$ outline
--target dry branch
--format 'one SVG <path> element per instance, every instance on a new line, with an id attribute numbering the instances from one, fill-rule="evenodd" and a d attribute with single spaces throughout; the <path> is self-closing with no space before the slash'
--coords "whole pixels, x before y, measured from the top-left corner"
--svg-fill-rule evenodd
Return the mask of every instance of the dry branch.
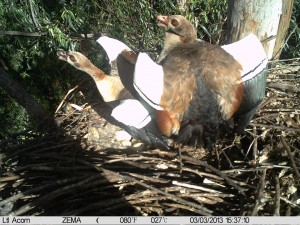
<path id="1" fill-rule="evenodd" d="M 300 181 L 300 174 L 297 166 L 294 159 L 294 155 L 292 153 L 290 148 L 285 140 L 283 136 L 280 136 L 281 143 L 282 143 L 287 152 L 292 165 L 292 167 L 296 176 L 298 180 L 299 183 Z"/>

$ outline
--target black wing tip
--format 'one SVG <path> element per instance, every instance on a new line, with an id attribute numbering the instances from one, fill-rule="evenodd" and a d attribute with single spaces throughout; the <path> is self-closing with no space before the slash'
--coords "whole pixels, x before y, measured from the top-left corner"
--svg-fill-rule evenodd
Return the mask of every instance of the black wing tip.
<path id="1" fill-rule="evenodd" d="M 159 129 L 149 129 L 149 127 L 146 127 L 139 129 L 135 127 L 130 126 L 126 126 L 125 129 L 132 137 L 148 145 L 152 148 L 157 148 L 163 150 L 170 150 L 170 148 L 166 141 L 165 142 L 164 138 L 158 130 Z"/>

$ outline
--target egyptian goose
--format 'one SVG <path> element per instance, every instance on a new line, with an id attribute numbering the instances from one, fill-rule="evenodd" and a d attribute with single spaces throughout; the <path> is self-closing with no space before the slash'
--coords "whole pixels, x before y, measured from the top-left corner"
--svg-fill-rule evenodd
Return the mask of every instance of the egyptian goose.
<path id="1" fill-rule="evenodd" d="M 145 107 L 137 100 L 133 96 L 124 86 L 120 78 L 117 74 L 113 76 L 108 75 L 91 63 L 91 61 L 81 53 L 72 51 L 66 52 L 62 51 L 58 51 L 59 60 L 60 59 L 67 62 L 76 68 L 89 74 L 93 78 L 100 93 L 106 103 L 111 106 L 111 116 L 116 120 L 118 125 L 125 129 L 131 136 L 151 146 L 159 148 L 167 149 L 169 148 L 151 117 L 151 115 Z M 123 57 L 117 55 L 116 58 L 109 58 L 111 63 L 114 60 L 118 61 L 116 65 L 123 61 Z M 130 72 L 129 70 L 125 70 L 128 65 L 130 68 L 132 63 L 126 60 L 125 63 L 129 63 L 119 67 L 125 69 L 122 71 Z M 130 77 L 133 77 L 133 68 L 130 69 L 132 74 L 126 74 Z M 123 49 L 123 46 L 119 51 L 120 54 Z M 121 57 L 121 60 L 117 60 L 118 57 Z"/>
<path id="2" fill-rule="evenodd" d="M 152 79 L 157 78 L 160 82 L 163 76 L 163 85 L 157 85 L 157 95 L 153 94 L 150 87 L 144 88 L 146 84 L 142 82 L 144 76 L 146 81 L 151 72 L 150 68 L 154 62 L 141 53 L 138 57 L 134 76 L 135 85 L 138 91 L 151 105 L 157 109 L 156 120 L 160 130 L 164 135 L 169 136 L 179 134 L 180 141 L 185 142 L 190 138 L 194 132 L 202 134 L 203 130 L 210 136 L 214 136 L 223 122 L 233 118 L 237 121 L 236 129 L 240 132 L 244 130 L 265 95 L 267 57 L 260 42 L 254 35 L 250 35 L 241 41 L 222 47 L 209 44 L 196 38 L 196 32 L 191 23 L 183 16 L 178 15 L 174 16 L 157 16 L 159 24 L 167 29 L 166 33 L 163 50 L 158 60 L 162 67 L 160 70 L 157 64 L 154 68 L 157 74 L 153 74 Z"/>
<path id="3" fill-rule="evenodd" d="M 98 68 L 85 56 L 79 52 L 73 51 L 59 51 L 57 52 L 59 59 L 67 62 L 74 67 L 90 75 L 95 82 L 98 90 L 102 97 L 105 102 L 111 102 L 116 100 L 132 98 L 132 96 L 127 89 L 125 89 L 123 84 L 121 81 L 119 76 L 109 76 L 102 71 Z"/>

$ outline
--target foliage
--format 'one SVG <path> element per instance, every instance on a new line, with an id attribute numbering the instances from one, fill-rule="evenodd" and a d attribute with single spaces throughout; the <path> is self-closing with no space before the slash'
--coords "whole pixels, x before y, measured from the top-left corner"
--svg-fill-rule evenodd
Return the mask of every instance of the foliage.
<path id="1" fill-rule="evenodd" d="M 190 1 L 189 12 L 188 18 L 198 27 L 198 37 L 207 41 L 213 44 L 220 44 L 220 42 L 224 41 L 224 30 L 225 32 L 224 26 L 226 25 L 227 11 L 227 1 L 222 0 L 222 1 L 215 0 L 201 1 L 194 0 Z"/>
<path id="2" fill-rule="evenodd" d="M 4 138 L 7 134 L 14 134 L 16 131 L 21 132 L 25 129 L 28 122 L 28 116 L 26 113 L 25 109 L 21 107 L 19 107 L 15 101 L 11 101 L 11 99 L 0 90 L 0 97 L 1 95 L 0 102 L 1 105 L 0 110 L 0 115 L 4 115 L 6 116 L 1 116 L 0 125 L 0 139 Z"/>
<path id="3" fill-rule="evenodd" d="M 300 29 L 299 25 L 300 21 L 300 0 L 294 0 L 294 4 L 292 17 L 291 19 L 290 26 L 289 30 L 288 35 L 291 35 L 290 38 L 287 43 L 286 43 L 281 56 L 283 58 L 299 58 L 300 56 Z"/>

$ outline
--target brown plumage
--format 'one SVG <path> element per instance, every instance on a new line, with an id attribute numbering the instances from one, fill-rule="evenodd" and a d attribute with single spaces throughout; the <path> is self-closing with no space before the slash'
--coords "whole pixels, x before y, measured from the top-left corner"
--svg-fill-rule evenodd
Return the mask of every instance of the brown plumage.
<path id="1" fill-rule="evenodd" d="M 173 134 L 178 134 L 180 128 L 180 124 L 184 113 L 187 109 L 192 98 L 193 94 L 193 90 L 195 90 L 196 86 L 195 76 L 191 73 L 187 72 L 190 70 L 190 61 L 182 61 L 181 57 L 178 57 L 174 54 L 172 54 L 172 60 L 165 60 L 163 64 L 164 74 L 164 89 L 163 94 L 161 98 L 160 104 L 165 111 L 157 111 L 157 117 L 158 125 L 162 133 L 167 136 L 171 136 Z"/>
<path id="2" fill-rule="evenodd" d="M 158 16 L 157 18 L 161 26 L 165 27 L 167 31 L 164 42 L 164 48 L 159 58 L 159 62 L 163 66 L 164 74 L 164 91 L 160 103 L 165 111 L 157 113 L 157 118 L 158 124 L 162 133 L 168 136 L 172 134 L 178 134 L 181 128 L 190 124 L 197 128 L 202 127 L 210 129 L 212 125 L 217 127 L 221 120 L 219 114 L 221 115 L 223 120 L 227 120 L 232 117 L 239 107 L 243 98 L 244 88 L 241 75 L 242 69 L 241 65 L 228 53 L 219 46 L 215 46 L 205 42 L 197 40 L 195 28 L 185 17 L 178 15 L 173 16 Z M 213 113 L 211 107 L 203 104 L 209 104 L 213 106 Z"/>

